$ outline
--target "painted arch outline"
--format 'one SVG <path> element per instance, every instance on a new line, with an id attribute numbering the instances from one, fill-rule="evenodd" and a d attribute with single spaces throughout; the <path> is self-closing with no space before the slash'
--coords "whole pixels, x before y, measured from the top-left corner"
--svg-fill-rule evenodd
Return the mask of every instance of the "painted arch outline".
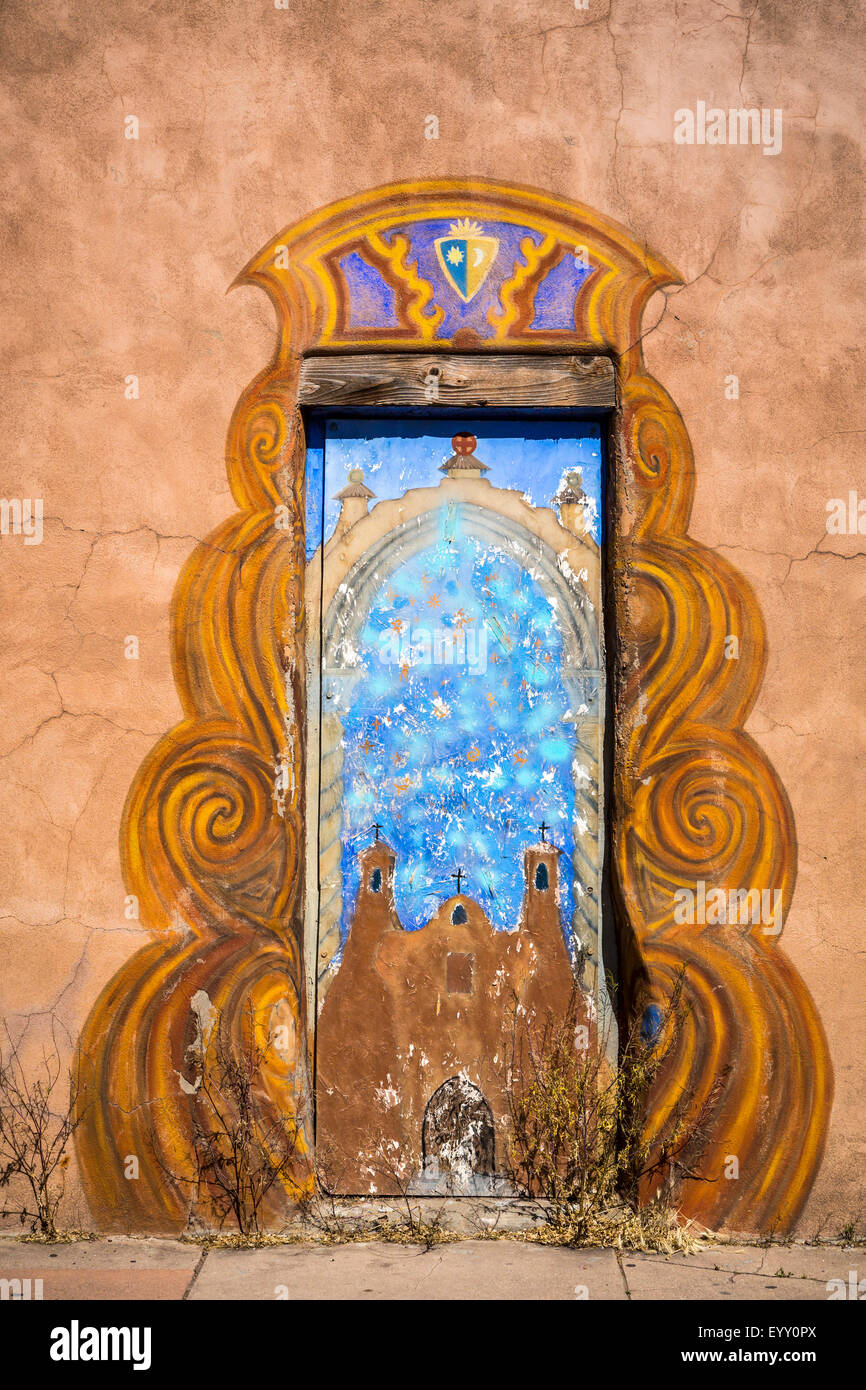
<path id="1" fill-rule="evenodd" d="M 334 203 L 280 233 L 252 260 L 234 284 L 263 287 L 275 306 L 280 337 L 272 360 L 242 394 L 228 428 L 227 470 L 237 510 L 189 557 L 171 606 L 175 677 L 185 716 L 145 758 L 127 798 L 120 838 L 124 877 L 152 940 L 125 964 L 95 1002 L 78 1044 L 89 1080 L 76 1146 L 95 1223 L 104 1229 L 177 1230 L 187 1219 L 190 1195 L 168 1175 L 187 1170 L 192 1130 L 190 1100 L 177 1081 L 197 1025 L 194 1001 L 205 996 L 237 1046 L 252 1026 L 266 1050 L 258 1094 L 262 1133 L 288 1108 L 305 1121 L 309 1020 L 305 1017 L 303 970 L 305 772 L 304 427 L 297 394 L 301 358 L 318 350 L 548 350 L 609 354 L 616 363 L 619 403 L 612 444 L 615 506 L 610 555 L 616 628 L 612 862 L 623 957 L 632 975 L 644 973 L 661 992 L 685 964 L 690 1019 L 647 1115 L 648 1133 L 685 1087 L 700 1106 L 724 1066 L 731 1067 L 714 1102 L 715 1143 L 703 1157 L 703 1170 L 720 1181 L 690 1184 L 683 1210 L 712 1226 L 786 1230 L 796 1221 L 821 1160 L 833 1080 L 823 1030 L 807 989 L 773 936 L 740 927 L 701 932 L 673 920 L 677 888 L 757 886 L 781 890 L 787 915 L 796 874 L 796 841 L 790 806 L 774 769 L 743 727 L 759 690 L 765 663 L 764 627 L 754 592 L 726 561 L 688 536 L 695 472 L 687 430 L 670 396 L 645 370 L 640 339 L 641 316 L 652 293 L 681 279 L 619 226 L 584 206 L 535 190 L 475 179 L 401 183 Z M 517 250 L 487 275 L 488 300 L 466 305 L 458 328 L 420 252 L 441 226 L 463 218 L 505 230 L 499 241 Z M 726 1154 L 739 1157 L 739 1180 L 720 1178 Z M 124 1158 L 139 1156 L 139 1182 L 124 1179 Z M 724 660 L 725 638 L 738 636 L 740 660 Z M 367 292 L 353 309 L 359 263 Z M 565 286 L 551 308 L 550 285 Z"/>

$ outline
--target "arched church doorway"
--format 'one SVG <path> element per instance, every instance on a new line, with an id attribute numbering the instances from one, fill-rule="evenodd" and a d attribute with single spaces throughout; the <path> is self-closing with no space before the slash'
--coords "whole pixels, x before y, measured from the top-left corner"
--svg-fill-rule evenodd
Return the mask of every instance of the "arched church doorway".
<path id="1" fill-rule="evenodd" d="M 430 1098 L 424 1112 L 422 1139 L 422 1164 L 424 1179 L 448 1192 L 489 1191 L 495 1172 L 495 1136 L 492 1112 L 480 1089 L 462 1076 L 454 1076 L 445 1081 Z"/>

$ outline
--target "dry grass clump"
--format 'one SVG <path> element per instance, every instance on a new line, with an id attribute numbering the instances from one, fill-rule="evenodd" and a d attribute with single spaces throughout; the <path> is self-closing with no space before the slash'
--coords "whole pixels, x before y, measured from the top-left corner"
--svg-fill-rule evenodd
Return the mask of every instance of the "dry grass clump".
<path id="1" fill-rule="evenodd" d="M 709 1141 L 709 1119 L 725 1077 L 723 1073 L 696 1112 L 689 1096 L 681 1096 L 649 1140 L 646 1136 L 646 1102 L 653 1083 L 676 1045 L 685 1015 L 681 974 L 666 1005 L 656 1007 L 651 1031 L 642 1026 L 644 1014 L 639 1008 L 620 1048 L 617 1067 L 609 1065 L 605 1037 L 590 1044 L 583 1021 L 583 1001 L 576 987 L 563 1017 L 549 1013 L 540 1023 L 515 1008 L 512 1022 L 508 1090 L 511 1126 L 508 1173 L 517 1191 L 542 1202 L 547 1221 L 527 1238 L 545 1243 L 610 1246 L 670 1251 L 694 1248 L 695 1235 L 676 1216 L 676 1194 L 683 1180 L 702 1180 L 698 1163 Z"/>

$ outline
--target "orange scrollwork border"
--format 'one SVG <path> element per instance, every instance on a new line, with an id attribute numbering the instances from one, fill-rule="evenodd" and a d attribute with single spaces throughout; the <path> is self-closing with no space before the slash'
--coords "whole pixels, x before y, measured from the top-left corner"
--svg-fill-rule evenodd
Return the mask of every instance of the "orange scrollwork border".
<path id="1" fill-rule="evenodd" d="M 680 278 L 616 224 L 581 205 L 539 191 L 476 179 L 397 184 L 332 204 L 283 232 L 256 255 L 235 283 L 263 287 L 275 304 L 280 336 L 272 362 L 242 394 L 229 427 L 226 464 L 237 512 L 195 550 L 180 577 L 173 603 L 174 669 L 185 717 L 147 756 L 129 793 L 120 836 L 124 875 L 151 938 L 99 995 L 81 1035 L 80 1051 L 91 1075 L 76 1143 L 94 1221 L 102 1228 L 175 1231 L 188 1219 L 189 1191 L 172 1176 L 189 1167 L 191 1097 L 179 1082 L 204 999 L 239 1040 L 253 1017 L 267 1049 L 258 1093 L 261 1125 L 290 1110 L 304 1120 L 308 1034 L 303 983 L 304 827 L 304 426 L 298 403 L 299 361 L 312 350 L 549 350 L 611 354 L 617 365 L 620 403 L 614 441 L 616 515 L 611 553 L 617 626 L 612 830 L 615 885 L 625 959 L 661 992 L 685 965 L 689 1020 L 647 1116 L 650 1135 L 681 1093 L 712 1098 L 714 1141 L 701 1160 L 708 1182 L 688 1186 L 685 1210 L 709 1224 L 744 1229 L 789 1229 L 801 1209 L 822 1155 L 833 1080 L 823 1031 L 806 987 L 772 936 L 758 928 L 677 926 L 672 895 L 693 885 L 780 888 L 787 914 L 796 875 L 796 841 L 790 806 L 773 768 L 743 727 L 761 684 L 765 660 L 764 628 L 753 591 L 723 558 L 687 536 L 695 474 L 689 437 L 674 402 L 644 368 L 641 319 L 650 295 Z M 524 231 L 518 256 L 481 328 L 442 335 L 445 313 L 413 253 L 413 228 L 424 221 L 460 218 L 511 224 Z M 556 329 L 533 328 L 535 295 L 545 276 L 576 251 L 591 267 L 574 298 L 573 323 Z M 389 285 L 396 311 L 388 322 L 354 328 L 342 259 L 354 251 Z M 727 1154 L 739 1160 L 736 1181 L 720 1176 Z M 726 638 L 739 641 L 739 660 L 724 660 Z M 138 1180 L 128 1181 L 128 1156 L 138 1157 Z"/>

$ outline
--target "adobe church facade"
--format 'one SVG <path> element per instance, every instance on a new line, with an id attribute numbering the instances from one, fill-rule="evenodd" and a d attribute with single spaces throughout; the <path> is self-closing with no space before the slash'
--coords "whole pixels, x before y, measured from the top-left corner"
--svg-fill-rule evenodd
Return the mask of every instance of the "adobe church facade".
<path id="1" fill-rule="evenodd" d="M 513 931 L 496 931 L 479 904 L 463 892 L 444 901 L 421 930 L 405 931 L 394 901 L 395 854 L 381 839 L 360 852 L 361 884 L 342 960 L 319 1015 L 317 1041 L 317 1147 L 330 1179 L 344 1192 L 395 1194 L 410 1184 L 417 1191 L 500 1192 L 507 1189 L 509 1127 L 508 1078 L 516 1031 L 527 1027 L 538 1035 L 548 1019 L 565 1017 L 575 984 L 558 908 L 558 850 L 546 843 L 531 844 L 524 852 L 525 889 L 521 916 Z M 589 1019 L 588 1000 L 578 1015 Z"/>

